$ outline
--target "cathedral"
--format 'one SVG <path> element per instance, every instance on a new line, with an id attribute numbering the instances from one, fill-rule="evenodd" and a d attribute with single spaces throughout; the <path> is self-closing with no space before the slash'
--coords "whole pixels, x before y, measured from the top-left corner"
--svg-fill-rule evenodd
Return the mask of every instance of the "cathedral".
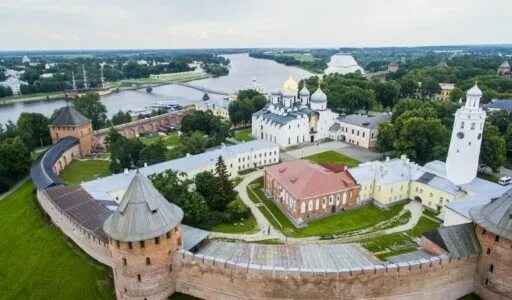
<path id="1" fill-rule="evenodd" d="M 297 81 L 290 77 L 283 85 L 281 90 L 272 91 L 268 96 L 268 103 L 263 109 L 253 114 L 252 119 L 252 135 L 257 138 L 277 143 L 283 148 L 308 143 L 313 143 L 329 137 L 329 129 L 336 121 L 338 115 L 327 108 L 327 97 L 320 87 L 319 87 L 312 95 L 305 85 L 299 92 Z"/>

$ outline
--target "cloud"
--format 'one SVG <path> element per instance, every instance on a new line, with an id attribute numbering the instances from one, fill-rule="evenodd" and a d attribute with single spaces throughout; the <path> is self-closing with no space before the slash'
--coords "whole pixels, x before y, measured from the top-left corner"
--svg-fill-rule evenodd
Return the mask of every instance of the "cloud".
<path id="1" fill-rule="evenodd" d="M 47 0 L 20 0 L 0 2 L 0 34 L 2 38 L 0 50 L 19 49 L 71 49 L 148 48 L 255 47 L 331 47 L 354 46 L 398 46 L 493 43 L 510 43 L 508 31 L 512 24 L 508 14 L 512 9 L 512 1 L 508 0 L 388 0 L 217 0 L 151 0 L 147 1 L 131 0 L 120 1 L 76 0 L 63 1 Z"/>

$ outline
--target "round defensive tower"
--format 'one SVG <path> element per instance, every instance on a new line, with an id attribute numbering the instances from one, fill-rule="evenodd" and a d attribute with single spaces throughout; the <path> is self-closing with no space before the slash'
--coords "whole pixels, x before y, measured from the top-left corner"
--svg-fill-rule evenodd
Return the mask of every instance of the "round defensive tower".
<path id="1" fill-rule="evenodd" d="M 168 202 L 158 191 L 146 177 L 137 171 L 126 191 L 118 208 L 105 222 L 103 228 L 109 239 L 109 247 L 112 257 L 115 288 L 118 299 L 165 299 L 175 291 L 172 268 L 172 260 L 173 254 L 182 244 L 182 236 L 181 223 L 183 216 L 183 211 L 175 205 Z"/>
<path id="2" fill-rule="evenodd" d="M 475 281 L 475 285 L 476 291 L 482 299 L 512 299 L 512 188 L 496 200 L 492 200 L 489 204 L 471 209 L 470 214 L 476 226 L 475 228 L 477 237 L 481 247 L 481 253 L 477 267 L 477 273 Z"/>

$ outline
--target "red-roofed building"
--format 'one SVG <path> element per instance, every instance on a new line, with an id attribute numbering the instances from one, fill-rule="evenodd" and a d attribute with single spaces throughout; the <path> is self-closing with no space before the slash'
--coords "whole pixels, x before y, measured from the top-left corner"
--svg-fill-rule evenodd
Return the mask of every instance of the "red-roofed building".
<path id="1" fill-rule="evenodd" d="M 265 191 L 273 197 L 273 201 L 285 211 L 296 223 L 300 223 L 310 220 L 328 216 L 343 210 L 355 207 L 359 192 L 359 186 L 349 172 L 345 165 L 326 164 L 323 166 L 304 160 L 294 160 L 265 168 Z"/>

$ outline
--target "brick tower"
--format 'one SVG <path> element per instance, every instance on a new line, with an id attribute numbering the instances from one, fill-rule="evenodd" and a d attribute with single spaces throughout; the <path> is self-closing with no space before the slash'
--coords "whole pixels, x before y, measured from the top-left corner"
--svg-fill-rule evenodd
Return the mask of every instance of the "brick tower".
<path id="1" fill-rule="evenodd" d="M 475 289 L 482 299 L 512 299 L 512 188 L 499 198 L 490 202 L 489 204 L 471 209 L 470 214 L 476 224 L 476 232 L 481 248 L 481 253 L 477 267 L 477 273 L 475 281 Z"/>
<path id="2" fill-rule="evenodd" d="M 116 294 L 118 299 L 166 299 L 175 291 L 172 268 L 172 258 L 175 250 L 181 247 L 182 241 L 181 221 L 183 217 L 183 211 L 175 205 L 168 202 L 156 189 L 148 179 L 137 171 L 126 191 L 117 210 L 104 223 L 104 231 L 109 238 L 109 247 L 112 257 L 112 264 Z"/>
<path id="3" fill-rule="evenodd" d="M 62 108 L 59 114 L 49 127 L 50 134 L 53 144 L 55 144 L 62 139 L 69 136 L 75 137 L 79 139 L 80 147 L 80 153 L 82 156 L 90 153 L 93 145 L 93 133 L 91 121 L 77 111 L 71 106 L 68 105 Z"/>

